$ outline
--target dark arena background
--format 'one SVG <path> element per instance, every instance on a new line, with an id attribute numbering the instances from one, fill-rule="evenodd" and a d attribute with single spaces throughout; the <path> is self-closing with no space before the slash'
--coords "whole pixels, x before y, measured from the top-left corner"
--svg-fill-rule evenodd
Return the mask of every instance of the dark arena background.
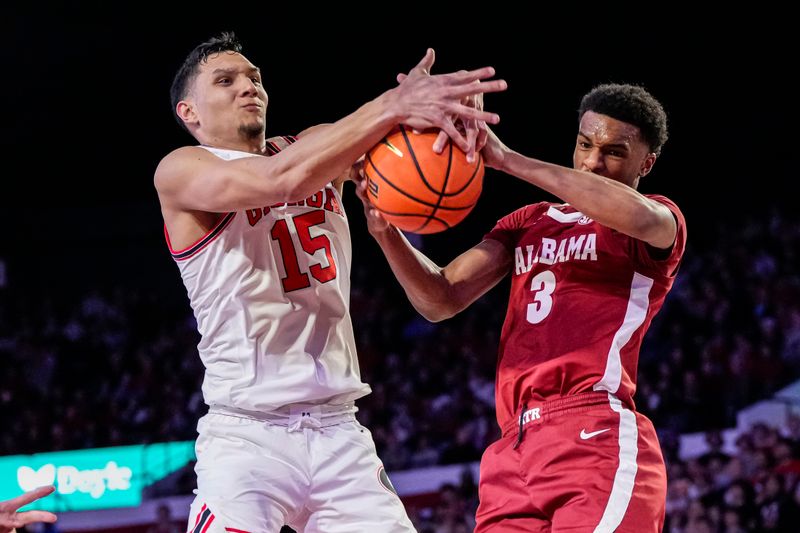
<path id="1" fill-rule="evenodd" d="M 272 6 L 264 3 L 143 7 L 87 2 L 74 5 L 38 3 L 4 9 L 2 149 L 4 154 L 0 200 L 0 477 L 0 501 L 54 480 L 58 491 L 34 506 L 60 514 L 55 526 L 28 526 L 27 531 L 184 532 L 194 483 L 192 443 L 197 419 L 204 414 L 195 324 L 178 271 L 167 250 L 152 176 L 158 161 L 172 149 L 195 142 L 174 122 L 168 90 L 174 72 L 193 46 L 224 29 L 238 33 L 246 56 L 261 68 L 269 98 L 266 135 L 294 134 L 316 123 L 333 122 L 394 85 L 396 74 L 414 67 L 429 46 L 437 51 L 434 73 L 492 65 L 510 87 L 504 94 L 486 96 L 486 108 L 502 115 L 495 130 L 509 147 L 540 159 L 570 166 L 580 97 L 597 83 L 624 82 L 643 84 L 666 106 L 671 136 L 651 174 L 641 181 L 640 191 L 668 195 L 687 217 L 688 246 L 677 282 L 648 333 L 641 352 L 636 404 L 656 425 L 669 473 L 665 532 L 799 531 L 800 517 L 800 216 L 792 186 L 799 176 L 796 34 L 786 13 L 727 13 L 720 18 L 618 5 L 575 6 L 568 14 L 492 3 L 481 5 Z M 349 183 L 344 196 L 353 237 L 352 312 L 363 376 L 374 392 L 360 401 L 358 419 L 370 429 L 389 475 L 420 533 L 473 531 L 480 453 L 500 434 L 494 418 L 493 382 L 498 340 L 509 289 L 507 279 L 456 318 L 431 325 L 414 312 L 365 227 L 362 209 Z M 514 178 L 489 170 L 477 208 L 457 228 L 418 239 L 425 253 L 442 265 L 479 241 L 499 218 L 524 204 L 554 198 Z M 438 9 L 456 14 L 432 16 Z"/>

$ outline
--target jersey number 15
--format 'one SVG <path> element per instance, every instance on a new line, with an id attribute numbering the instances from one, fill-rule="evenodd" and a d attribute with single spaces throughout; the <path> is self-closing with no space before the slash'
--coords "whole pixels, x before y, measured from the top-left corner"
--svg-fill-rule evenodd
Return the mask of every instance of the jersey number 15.
<path id="1" fill-rule="evenodd" d="M 327 259 L 328 266 L 323 266 L 319 263 L 310 265 L 309 270 L 311 275 L 320 283 L 324 283 L 336 278 L 337 272 L 332 252 L 329 238 L 325 235 L 311 236 L 310 231 L 311 227 L 324 223 L 326 214 L 325 210 L 315 210 L 291 217 L 291 221 L 294 225 L 302 250 L 311 255 L 323 248 Z M 308 274 L 301 271 L 297 257 L 297 252 L 289 228 L 289 222 L 285 219 L 279 219 L 275 223 L 270 232 L 272 239 L 278 242 L 286 274 L 281 280 L 285 293 L 309 287 L 311 283 Z"/>

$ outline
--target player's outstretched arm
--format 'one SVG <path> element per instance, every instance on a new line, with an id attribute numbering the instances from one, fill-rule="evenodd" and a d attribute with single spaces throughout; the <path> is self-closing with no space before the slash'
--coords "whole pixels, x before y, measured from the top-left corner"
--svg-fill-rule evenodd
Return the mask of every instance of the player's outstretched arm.
<path id="1" fill-rule="evenodd" d="M 487 142 L 481 153 L 484 158 L 485 165 L 521 179 L 555 195 L 589 217 L 604 225 L 647 243 L 657 248 L 668 249 L 676 240 L 677 224 L 671 211 L 663 204 L 647 198 L 633 188 L 617 181 L 599 175 L 554 164 L 528 157 L 512 150 L 502 143 L 489 128 Z"/>
<path id="2" fill-rule="evenodd" d="M 398 86 L 387 91 L 349 115 L 324 128 L 312 131 L 274 157 L 254 157 L 225 161 L 198 147 L 183 147 L 169 154 L 159 163 L 154 181 L 164 208 L 188 211 L 227 212 L 302 199 L 314 193 L 341 174 L 395 126 L 402 123 L 418 129 L 437 128 L 444 130 L 464 149 L 468 149 L 466 138 L 457 131 L 450 117 L 455 116 L 468 120 L 479 120 L 494 124 L 499 121 L 499 116 L 462 103 L 466 96 L 477 93 L 503 91 L 506 87 L 504 80 L 487 80 L 495 75 L 492 67 L 437 75 L 428 74 L 434 59 L 433 50 L 429 49 L 424 58 Z"/>
<path id="3" fill-rule="evenodd" d="M 512 259 L 506 248 L 499 242 L 487 239 L 462 254 L 444 267 L 440 267 L 421 252 L 415 249 L 398 229 L 387 222 L 370 203 L 366 191 L 366 181 L 363 177 L 357 181 L 357 194 L 363 203 L 369 230 L 380 246 L 393 272 L 405 291 L 409 300 L 418 312 L 428 320 L 436 322 L 449 318 L 463 310 L 497 284 L 509 271 Z"/>

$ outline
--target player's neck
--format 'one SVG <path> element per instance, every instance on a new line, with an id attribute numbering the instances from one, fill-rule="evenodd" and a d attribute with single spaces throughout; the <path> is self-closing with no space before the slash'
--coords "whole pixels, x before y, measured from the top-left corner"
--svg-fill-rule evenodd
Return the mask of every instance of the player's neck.
<path id="1" fill-rule="evenodd" d="M 221 149 L 233 150 L 250 153 L 263 154 L 266 152 L 266 140 L 263 135 L 256 138 L 242 139 L 243 138 L 232 139 L 228 139 L 217 137 L 209 139 L 204 139 L 200 142 L 206 146 Z"/>

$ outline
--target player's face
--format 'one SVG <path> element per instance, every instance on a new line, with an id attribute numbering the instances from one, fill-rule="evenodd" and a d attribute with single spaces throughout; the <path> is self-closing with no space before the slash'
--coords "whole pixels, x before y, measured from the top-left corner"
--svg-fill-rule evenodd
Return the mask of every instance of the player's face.
<path id="1" fill-rule="evenodd" d="M 260 71 L 242 55 L 234 52 L 223 52 L 209 55 L 207 62 L 201 64 L 190 95 L 196 110 L 200 128 L 207 136 L 228 138 L 232 135 L 254 138 L 264 135 L 268 97 L 262 83 Z"/>
<path id="2" fill-rule="evenodd" d="M 636 187 L 638 179 L 649 172 L 656 158 L 655 154 L 650 153 L 647 143 L 642 139 L 639 127 L 588 110 L 581 119 L 573 157 L 573 167 L 577 169 L 590 172 Z"/>

